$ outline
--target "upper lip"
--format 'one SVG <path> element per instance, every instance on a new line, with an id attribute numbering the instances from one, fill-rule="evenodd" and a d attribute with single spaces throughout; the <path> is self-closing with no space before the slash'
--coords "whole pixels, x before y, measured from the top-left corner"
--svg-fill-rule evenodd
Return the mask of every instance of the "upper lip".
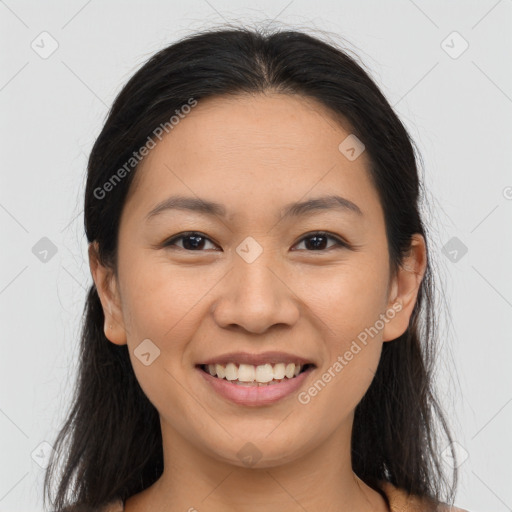
<path id="1" fill-rule="evenodd" d="M 290 363 L 294 363 L 303 365 L 308 364 L 315 364 L 310 360 L 290 353 L 275 351 L 270 351 L 257 354 L 245 352 L 236 352 L 228 353 L 212 357 L 207 360 L 201 362 L 199 365 L 217 364 L 225 365 L 229 363 L 247 364 L 257 366 L 267 364 Z"/>

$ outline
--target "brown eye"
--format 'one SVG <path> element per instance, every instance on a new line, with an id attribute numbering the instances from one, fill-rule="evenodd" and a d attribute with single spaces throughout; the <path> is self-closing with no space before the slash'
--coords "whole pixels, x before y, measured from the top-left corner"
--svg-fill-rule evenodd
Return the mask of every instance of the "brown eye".
<path id="1" fill-rule="evenodd" d="M 312 251 L 323 251 L 328 249 L 326 246 L 329 239 L 335 242 L 333 245 L 336 247 L 348 247 L 348 244 L 342 240 L 338 237 L 330 234 L 326 232 L 315 232 L 303 237 L 299 243 L 305 242 L 306 250 Z"/>
<path id="2" fill-rule="evenodd" d="M 299 243 L 305 243 L 305 249 L 309 252 L 319 252 L 328 250 L 334 247 L 339 247 L 350 248 L 349 244 L 344 241 L 340 238 L 327 232 L 314 232 L 303 237 Z M 209 243 L 216 247 L 210 239 L 203 234 L 198 232 L 187 232 L 173 237 L 163 244 L 164 247 L 176 248 L 194 252 L 200 252 L 208 248 L 204 246 Z M 328 240 L 334 241 L 334 245 L 328 246 Z M 181 241 L 182 245 L 176 245 Z"/>
<path id="3" fill-rule="evenodd" d="M 203 250 L 205 245 L 207 241 L 213 244 L 209 238 L 200 233 L 194 232 L 184 233 L 171 239 L 164 243 L 164 247 L 170 247 L 174 246 L 188 251 L 199 251 Z M 175 244 L 178 241 L 183 241 L 181 247 Z"/>

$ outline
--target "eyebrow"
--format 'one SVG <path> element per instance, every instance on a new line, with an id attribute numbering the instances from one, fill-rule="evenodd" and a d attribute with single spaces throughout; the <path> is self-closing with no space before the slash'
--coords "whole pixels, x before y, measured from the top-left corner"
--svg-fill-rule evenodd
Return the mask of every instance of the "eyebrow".
<path id="1" fill-rule="evenodd" d="M 330 210 L 336 209 L 363 215 L 361 209 L 354 203 L 347 199 L 337 195 L 330 195 L 316 198 L 301 202 L 291 203 L 284 206 L 279 213 L 281 219 L 288 217 L 296 217 L 303 216 L 311 212 Z M 175 195 L 168 198 L 157 204 L 146 216 L 147 221 L 165 211 L 172 210 L 179 210 L 190 211 L 211 216 L 217 216 L 225 218 L 227 214 L 226 208 L 221 204 L 200 198 Z"/>

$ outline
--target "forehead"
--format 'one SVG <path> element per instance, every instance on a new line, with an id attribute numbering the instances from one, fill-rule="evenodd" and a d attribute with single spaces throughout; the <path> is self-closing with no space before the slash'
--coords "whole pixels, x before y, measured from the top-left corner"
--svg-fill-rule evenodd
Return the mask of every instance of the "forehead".
<path id="1" fill-rule="evenodd" d="M 164 144 L 170 149 L 179 147 L 187 152 L 184 156 L 204 157 L 220 159 L 248 155 L 270 155 L 277 159 L 282 152 L 282 159 L 289 159 L 294 156 L 301 157 L 313 150 L 315 154 L 309 155 L 317 159 L 322 150 L 329 154 L 333 148 L 337 150 L 340 140 L 351 134 L 351 128 L 348 122 L 340 116 L 337 121 L 333 112 L 314 99 L 300 95 L 270 94 L 245 94 L 216 97 L 199 100 L 198 105 L 173 128 L 171 133 L 166 135 Z M 162 151 L 155 151 L 148 159 L 161 155 Z M 202 148 L 215 149 L 215 153 L 209 153 Z"/>
<path id="2" fill-rule="evenodd" d="M 298 95 L 268 94 L 244 95 L 208 98 L 198 101 L 197 105 L 154 147 L 139 165 L 129 198 L 133 206 L 147 210 L 171 194 L 178 193 L 210 199 L 233 205 L 233 211 L 255 204 L 261 210 L 264 200 L 268 206 L 296 201 L 308 195 L 315 196 L 338 193 L 345 196 L 372 195 L 378 200 L 368 175 L 369 158 L 365 152 L 354 160 L 349 160 L 339 149 L 340 144 L 351 135 L 351 126 L 341 118 L 337 119 L 331 111 L 314 99 Z"/>

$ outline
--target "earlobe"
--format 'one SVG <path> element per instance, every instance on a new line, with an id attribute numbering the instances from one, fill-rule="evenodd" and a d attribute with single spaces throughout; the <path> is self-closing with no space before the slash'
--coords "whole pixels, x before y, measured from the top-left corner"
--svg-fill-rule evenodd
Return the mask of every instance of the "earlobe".
<path id="1" fill-rule="evenodd" d="M 95 241 L 90 244 L 88 249 L 90 270 L 101 302 L 104 315 L 104 333 L 108 340 L 115 344 L 122 345 L 127 343 L 126 334 L 121 307 L 121 302 L 115 277 L 113 274 L 112 269 L 102 264 L 99 257 L 98 245 Z"/>
<path id="2" fill-rule="evenodd" d="M 385 325 L 383 333 L 383 341 L 391 341 L 397 338 L 403 334 L 409 326 L 409 322 L 415 305 L 420 286 L 424 276 L 427 264 L 426 244 L 424 238 L 419 234 L 414 234 L 411 239 L 411 244 L 410 249 L 400 265 L 391 285 L 388 306 L 389 317 L 391 317 Z"/>

